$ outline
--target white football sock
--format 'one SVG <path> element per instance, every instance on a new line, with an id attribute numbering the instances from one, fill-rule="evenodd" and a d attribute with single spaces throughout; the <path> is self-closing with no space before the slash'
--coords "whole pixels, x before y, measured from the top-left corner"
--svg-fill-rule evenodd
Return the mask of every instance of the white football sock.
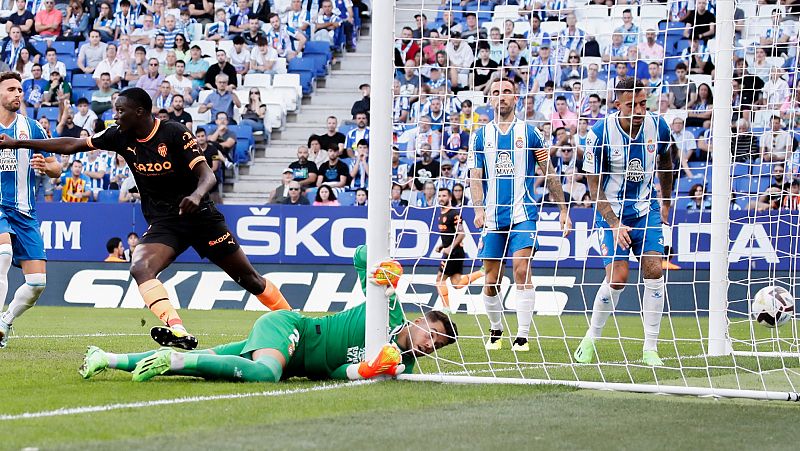
<path id="1" fill-rule="evenodd" d="M 10 324 L 18 317 L 28 310 L 34 305 L 45 288 L 46 284 L 46 274 L 39 273 L 33 274 L 26 274 L 25 277 L 26 282 L 18 288 L 11 303 L 7 311 L 3 314 L 1 319 L 6 323 Z"/>
<path id="2" fill-rule="evenodd" d="M 517 290 L 517 296 L 516 301 L 517 307 L 516 312 L 518 323 L 518 328 L 517 337 L 526 338 L 528 337 L 532 321 L 532 316 L 535 305 L 535 289 L 531 288 L 532 289 Z"/>
<path id="3" fill-rule="evenodd" d="M 8 243 L 0 244 L 0 312 L 4 308 L 8 290 L 8 272 L 12 263 L 13 254 L 12 245 Z"/>
<path id="4" fill-rule="evenodd" d="M 657 342 L 659 334 L 664 305 L 665 290 L 664 289 L 664 280 L 663 276 L 657 279 L 644 279 L 644 293 L 642 303 L 642 307 L 645 339 L 643 349 L 646 351 L 657 351 Z"/>
<path id="5" fill-rule="evenodd" d="M 594 338 L 598 338 L 602 336 L 602 331 L 609 317 L 616 307 L 623 289 L 613 289 L 607 281 L 604 281 L 597 293 L 594 301 L 589 330 L 587 332 L 587 336 Z"/>
<path id="6" fill-rule="evenodd" d="M 484 293 L 482 296 L 488 318 L 490 322 L 490 326 L 492 330 L 503 330 L 502 318 L 503 310 L 503 303 L 498 291 L 498 293 L 493 296 L 489 296 Z"/>

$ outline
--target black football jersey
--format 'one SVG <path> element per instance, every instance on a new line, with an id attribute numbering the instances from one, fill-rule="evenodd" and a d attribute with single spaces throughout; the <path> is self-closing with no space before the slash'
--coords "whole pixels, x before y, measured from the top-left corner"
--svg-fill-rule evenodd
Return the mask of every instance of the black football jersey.
<path id="1" fill-rule="evenodd" d="M 443 246 L 448 248 L 452 244 L 456 235 L 461 219 L 459 212 L 455 209 L 445 208 L 441 210 L 440 218 L 438 225 L 438 229 Z"/>
<path id="2" fill-rule="evenodd" d="M 120 131 L 116 125 L 110 127 L 88 138 L 87 142 L 90 148 L 112 151 L 122 155 L 127 163 L 135 180 L 141 197 L 143 214 L 150 223 L 154 218 L 178 215 L 180 202 L 195 191 L 198 185 L 198 179 L 191 169 L 197 164 L 207 164 L 205 156 L 198 146 L 194 135 L 183 125 L 177 122 L 162 122 L 156 118 L 154 128 L 148 137 L 140 140 L 129 133 Z M 209 196 L 204 196 L 202 204 L 210 204 Z"/>

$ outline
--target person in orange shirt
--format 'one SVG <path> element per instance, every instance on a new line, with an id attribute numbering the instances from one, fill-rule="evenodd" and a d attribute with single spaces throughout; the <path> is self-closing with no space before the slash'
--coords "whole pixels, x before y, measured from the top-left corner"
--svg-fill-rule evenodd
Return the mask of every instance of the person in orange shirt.
<path id="1" fill-rule="evenodd" d="M 91 182 L 87 175 L 82 173 L 83 165 L 79 159 L 72 162 L 70 175 L 65 173 L 61 177 L 60 183 L 62 187 L 62 201 L 75 203 L 82 202 L 87 202 L 91 194 Z"/>
<path id="2" fill-rule="evenodd" d="M 109 239 L 106 245 L 106 248 L 109 254 L 104 261 L 105 262 L 123 263 L 127 262 L 124 257 L 124 250 L 121 237 L 114 237 Z"/>
<path id="3" fill-rule="evenodd" d="M 35 14 L 34 23 L 37 34 L 34 38 L 36 40 L 55 40 L 61 33 L 61 26 L 63 18 L 61 11 L 55 8 L 55 0 L 44 0 L 44 8 Z"/>

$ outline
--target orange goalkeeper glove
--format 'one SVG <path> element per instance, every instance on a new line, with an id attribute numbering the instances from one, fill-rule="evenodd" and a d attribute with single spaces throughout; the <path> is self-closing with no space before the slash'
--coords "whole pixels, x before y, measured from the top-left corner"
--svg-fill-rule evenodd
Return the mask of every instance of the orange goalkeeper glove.
<path id="1" fill-rule="evenodd" d="M 358 369 L 358 374 L 365 379 L 370 379 L 382 375 L 395 376 L 403 372 L 406 367 L 401 363 L 401 354 L 399 348 L 394 344 L 386 344 L 381 349 L 377 356 L 369 362 L 360 362 Z"/>
<path id="2" fill-rule="evenodd" d="M 385 260 L 377 265 L 372 267 L 369 274 L 368 279 L 371 283 L 382 286 L 386 286 L 386 295 L 391 296 L 394 292 L 403 273 L 403 266 L 396 260 Z"/>

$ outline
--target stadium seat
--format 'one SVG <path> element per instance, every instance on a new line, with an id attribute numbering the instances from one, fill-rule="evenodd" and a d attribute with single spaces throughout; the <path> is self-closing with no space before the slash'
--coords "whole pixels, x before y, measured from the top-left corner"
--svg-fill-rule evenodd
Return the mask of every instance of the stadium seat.
<path id="1" fill-rule="evenodd" d="M 91 100 L 91 95 L 95 88 L 76 88 L 74 85 L 71 96 L 72 103 L 76 103 L 81 98 L 86 98 L 87 100 Z"/>
<path id="2" fill-rule="evenodd" d="M 205 57 L 214 57 L 216 52 L 216 45 L 213 41 L 201 40 L 191 41 L 190 47 L 195 45 L 199 46 L 201 50 L 201 54 Z"/>
<path id="3" fill-rule="evenodd" d="M 609 11 L 607 6 L 603 5 L 587 5 L 577 9 L 575 11 L 576 18 L 578 19 L 578 23 L 587 22 L 593 20 L 602 20 L 607 21 L 609 17 Z"/>
<path id="4" fill-rule="evenodd" d="M 303 55 L 314 55 L 312 54 L 326 55 L 327 61 L 331 61 L 332 55 L 329 45 L 327 43 L 320 41 L 315 41 L 311 40 L 306 43 L 303 51 Z"/>
<path id="5" fill-rule="evenodd" d="M 204 104 L 206 100 L 211 94 L 214 91 L 207 89 L 199 91 L 198 95 L 197 104 Z"/>
<path id="6" fill-rule="evenodd" d="M 92 74 L 77 74 L 73 74 L 72 81 L 72 88 L 89 88 L 96 89 L 96 84 L 93 78 Z"/>
<path id="7" fill-rule="evenodd" d="M 229 55 L 233 52 L 234 48 L 233 41 L 231 40 L 221 40 L 217 42 L 217 50 L 223 50 Z"/>
<path id="8" fill-rule="evenodd" d="M 247 137 L 237 139 L 236 145 L 234 151 L 233 162 L 237 164 L 245 164 L 251 161 L 251 146 Z M 252 134 L 249 136 L 252 137 Z"/>
<path id="9" fill-rule="evenodd" d="M 37 120 L 43 117 L 47 117 L 50 122 L 58 121 L 59 113 L 59 107 L 39 107 L 36 117 Z"/>
<path id="10" fill-rule="evenodd" d="M 481 106 L 486 104 L 486 100 L 484 95 L 482 91 L 458 91 L 457 98 L 463 102 L 465 100 L 469 100 L 473 103 L 473 107 Z"/>
<path id="11" fill-rule="evenodd" d="M 708 86 L 713 88 L 713 80 L 711 75 L 692 74 L 688 76 L 690 82 L 694 83 L 698 87 L 702 84 L 707 84 Z"/>
<path id="12" fill-rule="evenodd" d="M 679 195 L 687 195 L 690 191 L 691 187 L 697 184 L 705 185 L 705 177 L 701 174 L 696 174 L 692 177 L 681 177 L 678 181 L 678 188 L 677 190 Z"/>
<path id="13" fill-rule="evenodd" d="M 28 44 L 30 45 L 39 53 L 43 56 L 44 56 L 46 51 L 48 47 L 47 42 L 43 41 L 32 41 Z M 30 56 L 33 57 L 33 55 Z"/>
<path id="14" fill-rule="evenodd" d="M 560 31 L 566 28 L 566 23 L 558 21 L 548 21 L 541 23 L 541 30 L 548 33 L 552 37 L 557 36 Z"/>
<path id="15" fill-rule="evenodd" d="M 323 78 L 327 75 L 329 70 L 328 59 L 327 55 L 319 54 L 309 54 L 304 52 L 303 58 L 310 59 L 314 62 L 314 75 L 319 78 Z"/>
<path id="16" fill-rule="evenodd" d="M 211 114 L 209 109 L 204 113 L 199 113 L 199 109 L 196 105 L 191 107 L 186 107 L 185 111 L 191 115 L 194 129 L 196 130 L 198 126 L 203 126 L 211 121 Z"/>
<path id="17" fill-rule="evenodd" d="M 355 203 L 355 192 L 351 191 L 344 191 L 339 194 L 337 199 L 341 206 L 353 206 Z"/>
<path id="18" fill-rule="evenodd" d="M 666 5 L 654 3 L 647 3 L 641 5 L 639 15 L 642 18 L 649 18 L 661 20 L 666 20 L 668 17 L 668 9 Z"/>
<path id="19" fill-rule="evenodd" d="M 97 200 L 98 203 L 119 203 L 119 190 L 112 190 L 106 189 L 99 192 Z"/>
<path id="20" fill-rule="evenodd" d="M 744 176 L 749 175 L 751 166 L 746 163 L 734 163 L 732 169 L 732 177 L 736 178 Z"/>
<path id="21" fill-rule="evenodd" d="M 315 65 L 313 60 L 309 58 L 309 59 L 297 57 L 288 63 L 288 72 L 291 74 L 298 74 L 300 78 L 300 86 L 301 84 L 303 94 L 311 94 L 313 91 L 313 85 L 315 77 Z"/>
<path id="22" fill-rule="evenodd" d="M 74 55 L 59 55 L 59 61 L 63 62 L 68 73 L 68 76 L 74 71 L 78 69 L 77 61 L 77 57 Z"/>
<path id="23" fill-rule="evenodd" d="M 59 56 L 59 60 L 61 55 L 75 55 L 75 43 L 70 41 L 53 41 L 50 48 L 54 48 Z"/>
<path id="24" fill-rule="evenodd" d="M 786 7 L 782 5 L 770 4 L 758 4 L 757 15 L 758 17 L 767 18 L 771 18 L 773 12 L 778 10 L 783 18 L 786 14 Z"/>
<path id="25" fill-rule="evenodd" d="M 245 75 L 242 86 L 250 87 L 254 87 L 265 88 L 271 86 L 272 82 L 272 74 L 263 74 L 249 73 Z"/>
<path id="26" fill-rule="evenodd" d="M 253 129 L 248 125 L 229 125 L 228 129 L 236 135 L 238 139 L 247 139 L 249 145 L 254 145 L 255 143 L 253 136 Z"/>
<path id="27" fill-rule="evenodd" d="M 274 75 L 272 85 L 273 89 L 280 92 L 293 90 L 298 105 L 305 91 L 302 84 L 302 74 L 288 74 L 278 74 Z M 287 108 L 291 111 L 296 110 L 297 104 L 293 107 L 291 104 L 287 104 Z"/>

